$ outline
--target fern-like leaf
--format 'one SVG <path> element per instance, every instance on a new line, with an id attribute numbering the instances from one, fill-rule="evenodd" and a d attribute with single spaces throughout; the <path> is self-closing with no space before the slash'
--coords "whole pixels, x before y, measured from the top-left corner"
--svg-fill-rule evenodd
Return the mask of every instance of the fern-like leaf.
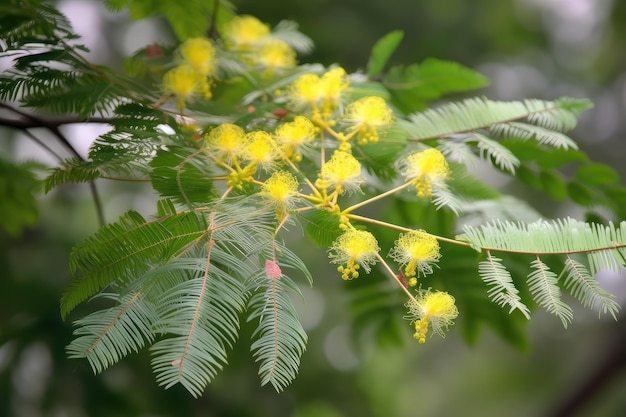
<path id="1" fill-rule="evenodd" d="M 500 137 L 528 140 L 535 140 L 542 144 L 557 148 L 570 149 L 578 149 L 577 145 L 573 140 L 562 133 L 550 130 L 540 126 L 535 126 L 528 124 L 516 122 L 498 123 L 490 126 L 490 132 Z"/>
<path id="2" fill-rule="evenodd" d="M 307 336 L 298 319 L 297 313 L 289 295 L 290 292 L 300 294 L 299 290 L 290 278 L 283 274 L 279 276 L 272 276 L 267 272 L 260 274 L 255 284 L 256 288 L 255 293 L 250 300 L 248 307 L 249 312 L 248 321 L 258 320 L 258 325 L 252 337 L 256 339 L 251 346 L 254 358 L 259 364 L 259 373 L 262 385 L 269 383 L 279 392 L 289 385 L 296 376 L 299 368 L 300 358 L 306 348 Z"/>
<path id="3" fill-rule="evenodd" d="M 531 264 L 533 270 L 528 276 L 527 282 L 531 293 L 540 306 L 544 307 L 549 312 L 558 316 L 565 328 L 573 320 L 573 313 L 570 307 L 561 300 L 561 294 L 560 289 L 557 284 L 557 277 L 555 273 L 549 269 L 547 265 L 537 258 Z"/>
<path id="4" fill-rule="evenodd" d="M 75 339 L 68 346 L 66 350 L 70 358 L 87 358 L 94 372 L 98 374 L 131 352 L 136 352 L 144 346 L 146 342 L 151 343 L 154 339 L 153 326 L 157 319 L 154 307 L 144 296 L 141 291 L 126 294 L 121 298 L 116 294 L 103 294 L 99 297 L 110 298 L 116 302 L 115 306 L 107 309 L 99 310 L 73 323 L 78 327 L 74 332 Z"/>
<path id="5" fill-rule="evenodd" d="M 514 285 L 510 272 L 505 267 L 502 263 L 502 259 L 493 256 L 488 251 L 486 260 L 479 263 L 479 274 L 482 279 L 490 288 L 488 294 L 492 301 L 503 307 L 510 306 L 509 314 L 518 309 L 527 319 L 530 319 L 530 312 L 527 306 L 521 300 L 518 289 Z"/>
<path id="6" fill-rule="evenodd" d="M 231 347 L 237 338 L 239 326 L 239 315 L 244 307 L 243 285 L 229 273 L 205 259 L 204 271 L 199 271 L 195 277 L 183 282 L 170 290 L 157 303 L 160 320 L 156 325 L 157 332 L 171 335 L 153 345 L 151 349 L 153 355 L 152 364 L 159 384 L 168 388 L 180 382 L 194 397 L 199 397 L 207 385 L 227 361 L 227 349 Z M 211 245 L 206 258 L 212 258 Z"/>
<path id="7" fill-rule="evenodd" d="M 507 148 L 498 142 L 478 133 L 474 133 L 471 138 L 475 140 L 482 158 L 491 158 L 499 168 L 512 174 L 514 174 L 516 169 L 520 164 L 520 160 Z"/>
<path id="8" fill-rule="evenodd" d="M 119 221 L 103 227 L 95 234 L 73 249 L 70 258 L 71 269 L 76 275 L 64 292 L 61 299 L 61 313 L 64 318 L 74 307 L 106 286 L 118 280 L 122 282 L 147 272 L 152 265 L 164 263 L 172 256 L 180 252 L 189 244 L 206 232 L 204 224 L 195 213 L 184 213 L 155 221 L 147 222 L 138 212 L 130 211 L 121 217 Z"/>
<path id="9" fill-rule="evenodd" d="M 588 270 L 584 265 L 570 257 L 565 261 L 565 267 L 563 272 L 567 274 L 563 284 L 564 288 L 570 291 L 572 295 L 582 303 L 585 307 L 590 308 L 597 306 L 599 314 L 610 314 L 615 319 L 617 319 L 617 314 L 620 310 L 620 306 L 615 300 L 615 296 L 607 292 L 600 288 L 597 282 L 593 279 Z"/>
<path id="10" fill-rule="evenodd" d="M 594 270 L 611 267 L 613 268 L 624 264 L 624 260 L 619 252 L 626 248 L 626 221 L 621 222 L 618 228 L 612 222 L 607 226 L 579 221 L 569 218 L 556 220 L 541 220 L 531 223 L 494 221 L 477 227 L 467 225 L 459 239 L 469 242 L 473 247 L 522 253 L 537 254 L 606 253 L 603 257 L 597 259 Z"/>
<path id="11" fill-rule="evenodd" d="M 416 113 L 409 116 L 410 123 L 409 132 L 413 140 L 422 140 L 447 137 L 461 133 L 468 133 L 490 128 L 496 125 L 509 125 L 513 123 L 519 123 L 527 129 L 525 131 L 520 125 L 509 127 L 509 133 L 516 133 L 527 138 L 531 135 L 529 131 L 549 145 L 558 144 L 572 147 L 576 146 L 570 139 L 555 133 L 567 130 L 573 127 L 572 119 L 576 119 L 580 112 L 580 107 L 588 107 L 588 101 L 582 101 L 579 107 L 572 106 L 574 99 L 561 99 L 553 102 L 549 101 L 533 100 L 507 102 L 493 101 L 482 98 L 473 98 L 458 102 L 449 103 L 437 108 L 432 108 L 420 113 Z M 553 136 L 548 136 L 548 132 L 553 132 Z"/>

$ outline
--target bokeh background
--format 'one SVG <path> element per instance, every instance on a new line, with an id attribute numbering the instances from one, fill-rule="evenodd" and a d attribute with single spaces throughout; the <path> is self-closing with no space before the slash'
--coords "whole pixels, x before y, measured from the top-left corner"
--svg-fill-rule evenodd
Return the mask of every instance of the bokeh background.
<path id="1" fill-rule="evenodd" d="M 375 417 L 444 416 L 573 416 L 614 417 L 626 415 L 626 316 L 616 323 L 587 310 L 575 309 L 575 322 L 565 331 L 557 318 L 538 311 L 528 325 L 529 338 L 526 350 L 515 349 L 485 328 L 477 343 L 469 347 L 454 328 L 443 341 L 435 337 L 422 346 L 412 341 L 408 326 L 402 340 L 379 340 L 361 333 L 354 337 L 347 284 L 338 279 L 323 250 L 299 250 L 306 263 L 313 266 L 315 287 L 303 289 L 307 303 L 300 308 L 310 341 L 296 382 L 280 395 L 269 388 L 260 388 L 244 336 L 235 348 L 231 362 L 199 401 L 178 387 L 165 391 L 157 386 L 150 369 L 148 351 L 138 352 L 99 376 L 93 376 L 87 362 L 67 359 L 63 349 L 71 338 L 71 324 L 60 321 L 58 299 L 70 276 L 67 259 L 73 244 L 97 230 L 97 218 L 86 186 L 64 186 L 40 199 L 40 222 L 17 239 L 0 234 L 0 415 L 20 417 L 213 416 Z M 626 179 L 626 1 L 616 0 L 309 0 L 305 2 L 235 0 L 239 12 L 253 15 L 273 25 L 284 19 L 295 20 L 316 45 L 314 53 L 300 58 L 301 62 L 339 63 L 351 72 L 364 68 L 373 42 L 394 29 L 404 30 L 405 38 L 391 63 L 406 64 L 432 57 L 456 61 L 484 73 L 493 83 L 479 93 L 493 99 L 556 98 L 563 95 L 592 98 L 596 107 L 584 114 L 573 136 L 593 159 L 612 165 Z M 122 57 L 151 42 L 174 42 L 167 26 L 158 18 L 132 22 L 125 13 L 111 14 L 96 0 L 65 0 L 56 3 L 69 16 L 91 50 L 90 60 L 119 67 Z M 130 207 L 150 214 L 154 200 L 146 187 L 99 183 L 109 222 Z M 54 164 L 50 156 L 13 132 L 0 127 L 0 150 L 8 157 Z M 513 189 L 547 216 L 582 215 L 574 206 L 556 205 L 546 197 L 526 189 Z M 83 154 L 102 127 L 77 125 L 64 128 L 70 139 Z M 603 286 L 617 294 L 621 306 L 626 306 L 626 275 L 607 273 L 599 276 Z M 510 187 L 505 178 L 489 176 L 494 185 Z"/>

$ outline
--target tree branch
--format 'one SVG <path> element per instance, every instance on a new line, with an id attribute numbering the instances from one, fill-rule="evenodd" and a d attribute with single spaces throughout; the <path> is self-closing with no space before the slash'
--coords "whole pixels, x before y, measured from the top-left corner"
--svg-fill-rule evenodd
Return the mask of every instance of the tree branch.
<path id="1" fill-rule="evenodd" d="M 84 161 L 84 159 L 73 146 L 60 130 L 59 127 L 66 124 L 85 122 L 74 116 L 69 116 L 53 119 L 47 119 L 31 114 L 25 112 L 20 109 L 15 108 L 5 103 L 0 103 L 0 107 L 9 111 L 19 116 L 19 119 L 0 117 L 0 125 L 22 130 L 31 138 L 54 156 L 61 161 L 62 159 L 59 155 L 41 141 L 28 130 L 32 128 L 44 128 L 51 132 L 71 154 Z M 94 181 L 90 181 L 90 190 L 95 207 L 100 226 L 106 225 L 102 203 Z M 101 123 L 108 123 L 108 119 L 94 118 L 88 122 Z"/>

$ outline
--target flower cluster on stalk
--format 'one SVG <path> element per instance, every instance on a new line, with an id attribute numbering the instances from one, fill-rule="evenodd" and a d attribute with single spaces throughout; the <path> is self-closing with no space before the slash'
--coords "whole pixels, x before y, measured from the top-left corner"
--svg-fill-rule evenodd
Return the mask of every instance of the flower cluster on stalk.
<path id="1" fill-rule="evenodd" d="M 435 148 L 423 148 L 399 160 L 395 166 L 404 183 L 400 186 L 350 204 L 348 203 L 369 193 L 368 174 L 363 167 L 363 147 L 380 145 L 395 122 L 394 110 L 385 98 L 375 95 L 355 95 L 351 87 L 351 77 L 339 66 L 320 71 L 310 71 L 294 77 L 287 83 L 281 84 L 280 72 L 296 66 L 296 52 L 289 43 L 273 35 L 270 27 L 251 16 L 238 16 L 223 25 L 219 39 L 195 38 L 184 41 L 177 50 L 173 65 L 163 74 L 162 89 L 170 97 L 175 95 L 177 108 L 181 113 L 196 100 L 214 101 L 212 88 L 231 76 L 230 82 L 277 83 L 277 88 L 263 90 L 262 100 L 248 106 L 246 111 L 260 114 L 256 106 L 268 106 L 269 112 L 253 120 L 235 117 L 227 122 L 214 124 L 201 131 L 198 152 L 206 155 L 223 175 L 217 175 L 214 181 L 223 180 L 226 188 L 224 196 L 233 193 L 256 193 L 266 206 L 276 211 L 277 230 L 292 216 L 311 210 L 323 211 L 337 218 L 337 230 L 331 231 L 336 237 L 328 249 L 328 255 L 343 280 L 352 280 L 372 271 L 373 265 L 380 264 L 387 273 L 394 270 L 381 255 L 380 243 L 372 232 L 363 228 L 368 224 L 385 224 L 353 213 L 360 208 L 404 189 L 414 188 L 418 197 L 427 198 L 450 177 L 450 170 L 443 154 Z M 395 227 L 401 232 L 387 256 L 400 267 L 400 272 L 389 274 L 408 296 L 409 317 L 415 328 L 415 338 L 423 344 L 429 328 L 441 336 L 458 313 L 451 295 L 437 291 L 414 289 L 419 279 L 431 274 L 440 257 L 438 238 L 423 230 Z M 233 77 L 224 68 L 231 64 L 222 64 L 223 56 L 237 59 L 243 70 Z M 276 258 L 266 263 L 267 276 L 278 280 L 281 275 Z"/>

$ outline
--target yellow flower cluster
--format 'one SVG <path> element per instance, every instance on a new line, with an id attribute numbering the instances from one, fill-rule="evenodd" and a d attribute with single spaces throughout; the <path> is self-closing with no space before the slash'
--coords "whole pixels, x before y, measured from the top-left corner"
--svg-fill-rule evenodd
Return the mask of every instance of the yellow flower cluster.
<path id="1" fill-rule="evenodd" d="M 297 162 L 301 161 L 302 157 L 302 153 L 314 140 L 318 132 L 318 130 L 312 122 L 306 117 L 300 115 L 295 117 L 293 121 L 281 124 L 275 131 L 274 137 L 278 144 L 282 147 L 285 157 Z"/>
<path id="2" fill-rule="evenodd" d="M 351 129 L 357 132 L 358 136 L 357 143 L 362 144 L 379 142 L 379 130 L 389 125 L 393 120 L 393 115 L 391 110 L 383 98 L 375 96 L 368 96 L 355 101 L 349 104 L 343 116 L 345 122 L 352 125 Z"/>
<path id="3" fill-rule="evenodd" d="M 320 77 L 316 74 L 308 73 L 301 76 L 289 86 L 287 92 L 293 104 L 297 106 L 306 106 L 310 107 L 314 120 L 318 118 L 327 122 L 331 119 L 335 110 L 339 107 L 342 97 L 345 93 L 349 85 L 349 82 L 344 68 L 337 67 L 328 71 Z"/>
<path id="4" fill-rule="evenodd" d="M 400 164 L 400 169 L 403 176 L 415 185 L 418 197 L 430 197 L 432 194 L 432 186 L 442 182 L 449 176 L 450 172 L 448 164 L 445 158 L 441 152 L 433 147 L 428 149 L 414 153 L 405 158 Z"/>
<path id="5" fill-rule="evenodd" d="M 380 249 L 377 240 L 370 232 L 354 229 L 350 229 L 338 237 L 333 243 L 329 251 L 329 256 L 332 262 L 340 265 L 337 269 L 342 275 L 343 280 L 355 279 L 359 276 L 359 269 L 362 267 L 366 272 L 370 272 L 371 266 L 376 263 L 376 256 Z"/>
<path id="6" fill-rule="evenodd" d="M 398 263 L 405 266 L 404 273 L 410 286 L 415 286 L 420 273 L 425 275 L 432 273 L 432 268 L 431 263 L 437 262 L 441 256 L 439 252 L 439 245 L 435 237 L 422 230 L 418 230 L 407 233 L 401 234 L 395 242 L 395 245 L 389 255 Z"/>
<path id="7" fill-rule="evenodd" d="M 263 23 L 253 16 L 245 15 L 233 17 L 223 28 L 223 38 L 228 49 L 245 54 L 243 59 L 253 66 L 258 66 L 271 72 L 276 70 L 294 67 L 297 63 L 296 58 L 296 54 L 292 47 L 285 41 L 272 36 L 270 28 L 267 24 Z"/>
<path id="8" fill-rule="evenodd" d="M 335 189 L 338 194 L 342 194 L 346 191 L 350 193 L 360 189 L 360 185 L 365 179 L 361 172 L 361 164 L 352 154 L 342 151 L 335 151 L 329 161 L 323 165 L 320 171 L 318 180 L 315 185 L 322 189 Z"/>
<path id="9" fill-rule="evenodd" d="M 179 49 L 180 61 L 179 65 L 166 72 L 163 77 L 163 89 L 166 93 L 176 95 L 178 108 L 181 110 L 185 107 L 185 102 L 192 98 L 195 94 L 199 93 L 207 100 L 212 97 L 210 86 L 209 76 L 213 75 L 216 68 L 215 50 L 212 44 L 208 39 L 202 38 L 191 38 L 184 42 Z"/>
<path id="10" fill-rule="evenodd" d="M 446 292 L 426 290 L 420 289 L 416 297 L 410 300 L 406 305 L 409 312 L 409 316 L 413 321 L 415 329 L 414 338 L 421 343 L 425 343 L 429 325 L 433 331 L 442 337 L 445 337 L 444 330 L 453 324 L 453 320 L 458 316 L 458 310 L 456 306 L 454 297 Z"/>

